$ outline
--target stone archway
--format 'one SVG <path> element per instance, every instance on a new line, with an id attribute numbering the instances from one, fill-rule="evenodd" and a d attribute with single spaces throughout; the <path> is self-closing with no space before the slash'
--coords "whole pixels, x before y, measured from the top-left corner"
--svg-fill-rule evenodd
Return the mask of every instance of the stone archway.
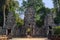
<path id="1" fill-rule="evenodd" d="M 53 27 L 49 26 L 49 34 L 52 34 L 52 28 Z"/>
<path id="2" fill-rule="evenodd" d="M 9 28 L 6 29 L 6 34 L 7 36 L 11 36 L 11 34 L 12 30 Z"/>
<path id="3" fill-rule="evenodd" d="M 49 26 L 49 30 L 48 34 L 49 38 L 52 34 L 52 26 Z"/>
<path id="4" fill-rule="evenodd" d="M 11 29 L 7 29 L 7 35 L 11 35 Z"/>

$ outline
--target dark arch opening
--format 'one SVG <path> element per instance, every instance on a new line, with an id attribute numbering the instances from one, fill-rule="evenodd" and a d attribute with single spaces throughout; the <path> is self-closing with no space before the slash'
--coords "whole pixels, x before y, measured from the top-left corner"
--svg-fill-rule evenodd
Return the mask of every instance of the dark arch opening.
<path id="1" fill-rule="evenodd" d="M 49 26 L 49 34 L 51 37 L 52 33 L 52 26 Z"/>
<path id="2" fill-rule="evenodd" d="M 29 25 L 30 27 L 30 22 Z"/>
<path id="3" fill-rule="evenodd" d="M 8 29 L 8 35 L 12 34 L 11 33 L 11 29 Z"/>
<path id="4" fill-rule="evenodd" d="M 49 29 L 52 29 L 52 26 L 49 26 Z"/>
<path id="5" fill-rule="evenodd" d="M 50 32 L 49 30 L 49 34 L 52 34 L 51 30 Z"/>

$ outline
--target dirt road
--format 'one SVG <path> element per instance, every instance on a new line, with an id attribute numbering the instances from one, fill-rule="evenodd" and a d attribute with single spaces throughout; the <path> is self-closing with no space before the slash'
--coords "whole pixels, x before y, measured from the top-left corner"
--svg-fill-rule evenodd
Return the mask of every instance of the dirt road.
<path id="1" fill-rule="evenodd" d="M 48 40 L 48 38 L 11 38 L 13 39 L 9 39 L 12 40 Z"/>

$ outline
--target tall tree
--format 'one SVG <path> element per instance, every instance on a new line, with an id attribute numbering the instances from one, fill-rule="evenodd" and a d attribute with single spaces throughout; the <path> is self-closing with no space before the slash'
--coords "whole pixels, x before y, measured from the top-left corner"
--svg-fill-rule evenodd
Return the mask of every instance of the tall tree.
<path id="1" fill-rule="evenodd" d="M 54 7 L 56 14 L 55 22 L 56 24 L 60 24 L 60 0 L 53 0 L 54 6 Z"/>
<path id="2" fill-rule="evenodd" d="M 5 23 L 6 19 L 5 20 L 6 15 L 5 17 L 6 11 L 6 6 L 8 6 L 9 2 L 9 0 L 6 0 L 2 3 L 4 3 L 2 7 L 3 7 L 3 16 L 4 20 L 3 23 L 3 27 L 5 27 Z"/>
<path id="3" fill-rule="evenodd" d="M 0 14 L 4 13 L 3 14 L 3 27 L 5 27 L 5 22 L 6 24 L 5 20 L 6 22 L 6 17 L 9 12 L 14 12 L 14 14 L 17 9 L 18 11 L 19 5 L 19 4 L 17 0 L 0 0 L 0 4 L 1 2 L 0 7 L 0 11 L 1 13 Z M 2 16 L 1 17 L 2 19 Z M 0 18 L 0 20 L 1 20 L 1 19 Z"/>

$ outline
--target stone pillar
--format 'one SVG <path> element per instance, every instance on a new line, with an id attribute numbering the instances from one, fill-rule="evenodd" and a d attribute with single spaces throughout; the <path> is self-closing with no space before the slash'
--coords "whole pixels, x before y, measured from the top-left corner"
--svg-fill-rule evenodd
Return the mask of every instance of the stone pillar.
<path id="1" fill-rule="evenodd" d="M 11 36 L 14 36 L 15 32 L 14 34 L 14 29 L 12 27 L 11 32 Z"/>
<path id="2" fill-rule="evenodd" d="M 8 35 L 8 30 L 6 28 L 6 35 Z"/>

